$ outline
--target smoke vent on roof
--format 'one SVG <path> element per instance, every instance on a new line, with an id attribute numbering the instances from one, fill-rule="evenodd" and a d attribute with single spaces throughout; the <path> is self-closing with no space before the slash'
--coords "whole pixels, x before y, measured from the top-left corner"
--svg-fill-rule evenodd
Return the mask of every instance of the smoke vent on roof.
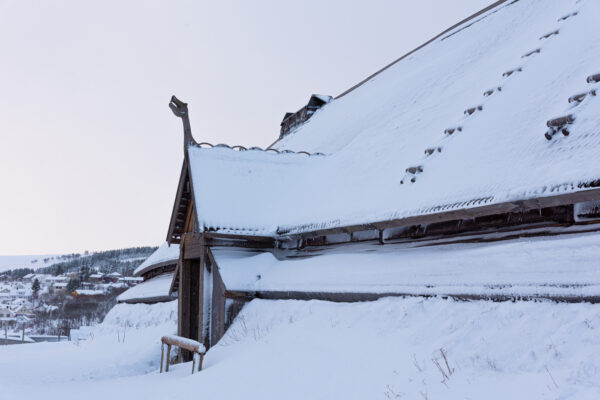
<path id="1" fill-rule="evenodd" d="M 306 122 L 316 111 L 328 103 L 332 101 L 333 97 L 324 95 L 313 94 L 310 98 L 308 104 L 296 112 L 294 113 L 286 113 L 281 123 L 280 137 L 283 137 L 299 126 Z"/>

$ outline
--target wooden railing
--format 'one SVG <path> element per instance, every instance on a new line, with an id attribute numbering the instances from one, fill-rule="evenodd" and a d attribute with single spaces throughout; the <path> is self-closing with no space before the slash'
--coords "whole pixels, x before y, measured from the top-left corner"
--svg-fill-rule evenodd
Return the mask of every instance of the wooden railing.
<path id="1" fill-rule="evenodd" d="M 198 371 L 201 371 L 204 356 L 206 352 L 206 349 L 203 344 L 197 341 L 182 337 L 173 335 L 168 335 L 161 338 L 161 350 L 160 373 L 162 373 L 164 356 L 164 348 L 167 344 L 167 352 L 165 373 L 169 371 L 170 359 L 170 355 L 172 346 L 176 346 L 180 349 L 186 350 L 192 353 L 192 375 L 195 370 L 196 354 L 199 358 L 198 367 Z"/>

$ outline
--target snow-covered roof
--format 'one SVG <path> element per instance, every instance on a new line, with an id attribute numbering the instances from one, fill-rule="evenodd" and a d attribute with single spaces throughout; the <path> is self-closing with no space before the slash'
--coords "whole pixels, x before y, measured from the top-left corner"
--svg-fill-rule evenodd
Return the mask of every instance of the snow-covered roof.
<path id="1" fill-rule="evenodd" d="M 332 101 L 305 124 L 276 143 L 274 149 L 326 153 L 324 157 L 251 151 L 240 152 L 225 148 L 203 149 L 193 145 L 188 149 L 195 203 L 200 225 L 223 232 L 243 232 L 247 234 L 275 235 L 278 230 L 292 233 L 318 229 L 376 222 L 434 213 L 587 190 L 582 184 L 600 179 L 600 163 L 596 160 L 600 147 L 600 96 L 589 95 L 580 103 L 566 101 L 575 94 L 600 89 L 600 84 L 586 82 L 587 77 L 600 71 L 600 31 L 597 27 L 600 3 L 592 1 L 575 3 L 558 0 L 524 0 L 504 3 L 446 34 L 388 68 L 351 92 Z M 575 121 L 568 126 L 568 137 L 559 132 L 550 140 L 545 139 L 547 121 L 571 114 Z"/>
<path id="2" fill-rule="evenodd" d="M 179 245 L 169 245 L 169 243 L 165 242 L 141 264 L 134 270 L 134 275 L 140 275 L 156 267 L 163 265 L 167 263 L 176 263 L 179 257 Z"/>
<path id="3" fill-rule="evenodd" d="M 118 302 L 132 302 L 130 303 L 149 301 L 166 301 L 174 298 L 169 296 L 169 291 L 173 277 L 173 273 L 167 273 L 155 277 L 133 287 L 127 290 L 117 297 Z"/>
<path id="4" fill-rule="evenodd" d="M 143 277 L 121 277 L 120 279 L 119 277 L 119 282 L 141 282 L 143 281 Z"/>
<path id="5" fill-rule="evenodd" d="M 267 252 L 261 253 L 221 248 L 212 250 L 226 289 L 234 291 L 353 293 L 377 293 L 454 295 L 519 296 L 600 296 L 600 277 L 597 256 L 600 251 L 600 233 L 575 235 L 571 237 L 527 239 L 483 244 L 461 244 L 415 248 L 404 248 L 398 245 L 359 245 L 341 248 L 328 253 L 311 257 L 279 260 Z"/>
<path id="6" fill-rule="evenodd" d="M 81 289 L 77 289 L 76 291 L 77 295 L 90 296 L 103 295 L 104 293 L 104 291 L 100 290 L 93 290 Z"/>

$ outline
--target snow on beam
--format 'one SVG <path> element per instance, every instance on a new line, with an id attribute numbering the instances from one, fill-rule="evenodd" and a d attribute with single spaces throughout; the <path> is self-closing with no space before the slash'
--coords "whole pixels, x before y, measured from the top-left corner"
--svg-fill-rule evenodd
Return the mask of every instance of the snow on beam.
<path id="1" fill-rule="evenodd" d="M 402 226 L 424 224 L 459 219 L 465 219 L 530 209 L 535 209 L 568 205 L 579 202 L 600 200 L 600 180 L 577 183 L 577 187 L 590 189 L 569 193 L 532 198 L 515 201 L 487 204 L 493 201 L 493 197 L 474 199 L 462 205 L 456 206 L 464 208 L 457 208 L 444 211 L 438 211 L 447 207 L 441 206 L 436 207 L 437 211 L 423 214 L 412 216 L 344 227 L 333 227 L 318 229 L 311 229 L 307 226 L 291 227 L 279 227 L 276 234 L 291 236 L 324 235 L 345 232 L 349 229 L 354 231 L 369 229 L 366 227 L 373 227 L 377 229 L 384 229 Z"/>
<path id="2" fill-rule="evenodd" d="M 520 67 L 518 68 L 517 68 L 507 71 L 502 74 L 503 77 L 509 77 L 515 73 L 518 72 L 522 72 L 522 68 Z"/>
<path id="3" fill-rule="evenodd" d="M 595 96 L 596 96 L 596 89 L 589 91 L 581 93 L 571 96 L 568 100 L 569 103 L 579 103 L 583 101 L 588 95 Z"/>
<path id="4" fill-rule="evenodd" d="M 567 20 L 568 19 L 579 14 L 578 13 L 577 11 L 572 13 L 571 13 L 562 17 L 557 20 L 558 22 Z"/>
<path id="5" fill-rule="evenodd" d="M 544 40 L 549 38 L 560 33 L 560 32 L 558 29 L 543 35 L 538 39 L 543 40 Z"/>
<path id="6" fill-rule="evenodd" d="M 498 87 L 490 89 L 489 89 L 483 93 L 484 97 L 488 97 L 495 93 L 495 92 L 499 92 L 502 91 L 502 87 L 500 86 L 498 86 Z"/>
<path id="7" fill-rule="evenodd" d="M 600 73 L 599 73 L 587 77 L 587 82 L 590 83 L 595 83 L 600 82 Z"/>
<path id="8" fill-rule="evenodd" d="M 480 105 L 473 107 L 469 108 L 466 110 L 464 112 L 465 115 L 471 115 L 478 111 L 482 111 L 483 110 L 483 106 L 481 105 Z"/>
<path id="9" fill-rule="evenodd" d="M 565 136 L 569 136 L 570 132 L 566 126 L 573 124 L 575 117 L 571 114 L 569 115 L 557 118 L 547 121 L 547 125 L 549 129 L 545 134 L 546 140 L 552 140 L 553 136 L 560 132 Z"/>
<path id="10" fill-rule="evenodd" d="M 522 56 L 522 58 L 526 58 L 531 56 L 535 54 L 539 54 L 541 53 L 541 49 L 539 48 L 536 49 L 526 53 Z"/>

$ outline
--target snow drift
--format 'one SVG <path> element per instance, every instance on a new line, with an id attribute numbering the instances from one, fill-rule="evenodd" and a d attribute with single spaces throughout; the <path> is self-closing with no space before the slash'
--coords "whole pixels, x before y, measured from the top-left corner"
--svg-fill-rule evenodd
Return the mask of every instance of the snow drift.
<path id="1" fill-rule="evenodd" d="M 78 400 L 83 394 L 90 400 L 143 398 L 149 400 L 193 396 L 224 399 L 446 399 L 600 399 L 600 334 L 600 307 L 588 304 L 559 304 L 548 302 L 457 302 L 449 300 L 410 298 L 387 298 L 375 302 L 344 304 L 315 301 L 276 301 L 254 300 L 245 307 L 223 339 L 207 353 L 203 371 L 190 376 L 190 365 L 177 365 L 167 374 L 158 375 L 158 332 L 174 328 L 170 315 L 174 308 L 171 303 L 152 306 L 119 305 L 95 335 L 105 334 L 106 342 L 99 347 L 98 335 L 90 342 L 76 346 L 71 343 L 25 345 L 0 348 L 0 399 L 46 397 Z M 127 333 L 124 343 L 118 342 L 116 333 L 127 323 L 139 327 L 140 337 Z M 162 317 L 145 315 L 156 309 Z"/>

